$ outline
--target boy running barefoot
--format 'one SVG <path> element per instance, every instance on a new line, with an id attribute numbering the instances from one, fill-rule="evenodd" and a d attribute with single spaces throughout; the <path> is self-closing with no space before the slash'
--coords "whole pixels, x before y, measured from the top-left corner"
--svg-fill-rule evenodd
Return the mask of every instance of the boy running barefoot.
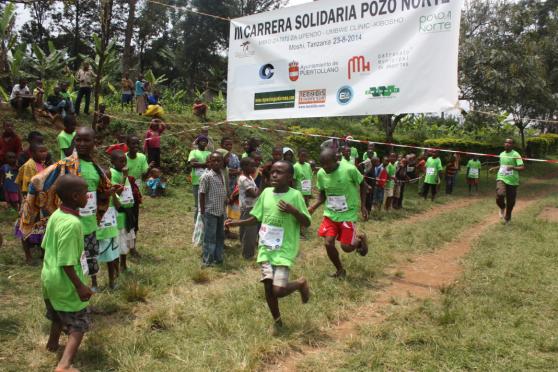
<path id="1" fill-rule="evenodd" d="M 364 220 L 368 220 L 368 213 L 366 206 L 367 185 L 363 177 L 356 167 L 347 162 L 337 162 L 335 150 L 325 149 L 320 156 L 320 161 L 322 166 L 317 175 L 317 186 L 320 191 L 317 202 L 308 209 L 311 214 L 322 204 L 326 203 L 323 220 L 318 231 L 319 236 L 324 237 L 325 245 L 328 256 L 337 271 L 330 276 L 337 278 L 342 278 L 346 276 L 346 272 L 342 265 L 335 243 L 336 238 L 341 244 L 342 250 L 348 253 L 356 250 L 362 257 L 368 253 L 367 239 L 365 234 L 356 234 L 356 222 L 358 218 L 357 213 L 360 199 L 360 209 Z"/>
<path id="2" fill-rule="evenodd" d="M 306 280 L 302 277 L 293 282 L 289 282 L 289 272 L 298 254 L 299 244 L 300 228 L 310 226 L 311 220 L 302 195 L 299 191 L 289 187 L 293 179 L 294 171 L 292 164 L 281 159 L 272 165 L 270 178 L 272 187 L 268 188 L 263 191 L 251 212 L 252 217 L 246 220 L 227 220 L 226 225 L 231 227 L 252 225 L 261 222 L 259 249 L 257 261 L 261 266 L 262 280 L 265 290 L 266 300 L 274 320 L 275 331 L 282 327 L 282 323 L 279 308 L 278 299 L 287 296 L 296 291 L 300 292 L 303 303 L 307 303 L 310 296 L 309 286 Z"/>
<path id="3" fill-rule="evenodd" d="M 79 371 L 70 367 L 85 333 L 89 327 L 89 319 L 87 310 L 88 302 L 93 293 L 85 283 L 85 277 L 88 267 L 84 252 L 84 243 L 81 223 L 79 216 L 79 208 L 84 208 L 87 203 L 88 186 L 85 180 L 77 176 L 68 175 L 60 178 L 56 187 L 56 192 L 62 203 L 59 209 L 55 211 L 49 220 L 42 246 L 45 250 L 45 254 L 41 278 L 47 318 L 52 321 L 49 339 L 47 345 L 48 351 L 57 352 L 60 346 L 59 341 L 62 330 L 69 335 L 68 340 L 61 358 L 54 372 L 71 371 Z"/>

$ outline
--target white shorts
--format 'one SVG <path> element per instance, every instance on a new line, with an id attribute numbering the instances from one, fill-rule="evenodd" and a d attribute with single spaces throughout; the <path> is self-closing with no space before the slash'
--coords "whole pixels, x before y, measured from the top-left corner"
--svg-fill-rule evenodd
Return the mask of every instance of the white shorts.
<path id="1" fill-rule="evenodd" d="M 129 232 L 125 229 L 121 229 L 120 231 L 119 229 L 119 234 L 118 238 L 119 240 L 119 245 L 120 255 L 126 255 L 128 254 L 130 250 L 135 248 L 135 233 L 133 229 Z"/>
<path id="2" fill-rule="evenodd" d="M 274 286 L 283 288 L 287 287 L 289 277 L 289 273 L 290 269 L 286 266 L 274 266 L 267 262 L 263 262 L 261 265 L 261 272 L 262 276 L 260 281 L 262 282 L 266 280 L 272 280 Z"/>

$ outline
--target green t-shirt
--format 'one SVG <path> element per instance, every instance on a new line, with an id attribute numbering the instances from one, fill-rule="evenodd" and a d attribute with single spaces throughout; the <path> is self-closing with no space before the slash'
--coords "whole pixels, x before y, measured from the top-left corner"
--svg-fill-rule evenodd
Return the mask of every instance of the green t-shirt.
<path id="1" fill-rule="evenodd" d="M 310 220 L 311 218 L 302 195 L 298 190 L 290 188 L 287 193 L 279 194 L 274 194 L 274 187 L 264 189 L 250 213 L 262 224 L 260 231 L 259 250 L 257 261 L 258 263 L 267 262 L 274 266 L 284 266 L 291 267 L 294 263 L 299 251 L 300 231 L 300 224 L 294 216 L 280 211 L 277 204 L 282 200 L 292 205 Z M 273 241 L 281 246 L 271 248 L 264 244 L 271 240 L 271 234 L 265 231 L 275 230 Z M 277 243 L 279 237 L 283 240 L 281 243 Z"/>
<path id="2" fill-rule="evenodd" d="M 425 176 L 424 183 L 431 184 L 438 184 L 439 173 L 443 170 L 442 162 L 441 162 L 440 158 L 429 157 L 426 162 L 425 166 L 426 170 Z"/>
<path id="3" fill-rule="evenodd" d="M 356 222 L 358 219 L 358 214 L 360 203 L 360 184 L 363 182 L 364 178 L 357 168 L 348 162 L 340 162 L 338 168 L 330 174 L 326 173 L 324 169 L 320 169 L 317 174 L 317 188 L 326 195 L 326 205 L 324 211 L 324 216 L 336 222 Z"/>
<path id="4" fill-rule="evenodd" d="M 311 166 L 307 161 L 303 165 L 299 162 L 294 164 L 294 177 L 296 189 L 300 191 L 304 195 L 312 195 L 312 184 L 313 174 Z"/>
<path id="5" fill-rule="evenodd" d="M 248 157 L 248 153 L 246 152 L 244 152 L 241 157 L 242 159 Z"/>
<path id="6" fill-rule="evenodd" d="M 205 163 L 207 158 L 212 152 L 206 150 L 202 151 L 198 149 L 191 151 L 188 158 L 188 161 L 195 160 L 200 163 Z M 199 185 L 200 179 L 206 169 L 202 168 L 192 168 L 191 173 L 192 185 Z"/>
<path id="7" fill-rule="evenodd" d="M 127 165 L 129 177 L 130 176 L 134 177 L 137 182 L 138 186 L 141 185 L 141 181 L 143 176 L 147 173 L 149 167 L 146 156 L 142 153 L 137 152 L 135 159 L 130 158 L 127 154 Z"/>
<path id="8" fill-rule="evenodd" d="M 57 137 L 57 141 L 60 152 L 60 159 L 62 159 L 66 158 L 66 155 L 64 154 L 64 150 L 70 148 L 72 144 L 72 142 L 76 134 L 75 130 L 71 135 L 64 131 L 61 131 Z"/>
<path id="9" fill-rule="evenodd" d="M 507 171 L 507 167 L 516 167 L 523 166 L 524 164 L 520 154 L 517 151 L 513 150 L 508 153 L 504 151 L 500 155 L 500 168 L 498 172 L 497 179 L 498 181 L 502 181 L 506 184 L 513 186 L 519 186 L 519 172 L 516 170 Z"/>
<path id="10" fill-rule="evenodd" d="M 389 163 L 385 168 L 387 173 L 389 178 L 388 179 L 388 180 L 385 186 L 385 189 L 393 189 L 395 185 L 395 181 L 393 179 L 389 179 L 390 178 L 395 176 L 397 168 L 397 165 L 395 164 Z"/>
<path id="11" fill-rule="evenodd" d="M 64 266 L 73 266 L 76 273 L 81 282 L 85 284 L 85 276 L 83 272 L 80 260 L 84 250 L 84 242 L 82 229 L 82 225 L 79 218 L 74 215 L 57 210 L 50 216 L 42 243 L 42 247 L 45 253 L 41 275 L 42 288 L 44 298 L 49 300 L 55 310 L 67 312 L 77 312 L 87 307 L 88 302 L 81 301 L 73 284 L 63 269 Z"/>
<path id="12" fill-rule="evenodd" d="M 363 156 L 363 161 L 364 161 L 368 159 L 369 159 L 368 152 L 365 152 Z M 375 152 L 373 152 L 373 157 L 377 157 L 377 153 Z"/>
<path id="13" fill-rule="evenodd" d="M 111 182 L 114 186 L 115 184 L 124 185 L 125 179 L 124 181 L 123 173 L 113 168 L 111 168 Z M 124 229 L 125 227 L 126 218 L 126 214 L 123 212 L 119 212 L 117 216 L 117 226 L 118 230 Z M 129 208 L 133 207 L 133 202 L 130 204 L 122 205 L 123 208 Z"/>
<path id="14" fill-rule="evenodd" d="M 467 178 L 476 179 L 480 178 L 480 171 L 482 166 L 480 161 L 476 160 L 470 159 L 467 164 L 468 171 Z"/>
<path id="15" fill-rule="evenodd" d="M 97 204 L 97 191 L 100 181 L 100 177 L 93 163 L 85 160 L 80 160 L 80 172 L 81 176 L 86 182 L 88 186 L 88 204 L 84 209 L 80 210 L 80 219 L 82 223 L 84 237 L 85 236 L 97 231 L 97 220 L 96 216 Z M 89 211 L 84 213 L 85 209 Z"/>
<path id="16" fill-rule="evenodd" d="M 359 156 L 359 153 L 357 149 L 358 148 L 352 147 L 350 149 L 350 155 L 351 163 L 356 164 L 356 162 Z"/>

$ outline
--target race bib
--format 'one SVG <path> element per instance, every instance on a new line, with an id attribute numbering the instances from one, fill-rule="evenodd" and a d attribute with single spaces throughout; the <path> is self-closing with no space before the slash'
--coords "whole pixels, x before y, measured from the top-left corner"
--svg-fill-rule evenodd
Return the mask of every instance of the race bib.
<path id="1" fill-rule="evenodd" d="M 87 203 L 85 207 L 79 209 L 79 215 L 82 217 L 91 216 L 96 214 L 97 208 L 97 197 L 96 192 L 88 192 L 87 195 Z"/>
<path id="2" fill-rule="evenodd" d="M 279 250 L 282 246 L 284 235 L 284 229 L 280 227 L 272 226 L 263 223 L 259 231 L 260 244 L 264 246 L 269 250 Z"/>
<path id="3" fill-rule="evenodd" d="M 479 173 L 479 169 L 477 168 L 470 168 L 469 171 L 469 176 L 472 177 L 478 177 Z"/>
<path id="4" fill-rule="evenodd" d="M 86 256 L 85 251 L 83 251 L 80 258 L 80 263 L 82 271 L 84 275 L 88 275 L 89 274 L 89 270 Z"/>
<path id="5" fill-rule="evenodd" d="M 354 157 L 350 157 L 350 162 L 354 165 L 356 165 L 356 158 Z"/>
<path id="6" fill-rule="evenodd" d="M 128 180 L 126 180 L 124 188 L 119 198 L 122 205 L 126 205 L 133 204 L 134 201 L 132 189 Z"/>
<path id="7" fill-rule="evenodd" d="M 310 180 L 302 180 L 301 183 L 301 191 L 304 192 L 311 192 L 312 188 L 312 181 Z"/>
<path id="8" fill-rule="evenodd" d="M 426 171 L 426 175 L 429 176 L 435 176 L 436 174 L 436 169 L 434 168 L 427 168 Z"/>
<path id="9" fill-rule="evenodd" d="M 343 196 L 328 196 L 327 199 L 327 207 L 332 210 L 336 212 L 344 212 L 348 210 L 348 205 L 346 199 L 346 197 L 342 195 Z"/>
<path id="10" fill-rule="evenodd" d="M 513 176 L 513 170 L 508 170 L 508 166 L 500 166 L 499 171 L 499 175 L 504 176 Z"/>
<path id="11" fill-rule="evenodd" d="M 202 177 L 206 171 L 206 169 L 204 168 L 195 168 L 195 175 L 198 177 Z"/>
<path id="12" fill-rule="evenodd" d="M 116 209 L 113 207 L 109 207 L 103 216 L 103 217 L 99 224 L 99 228 L 101 229 L 113 227 L 117 225 L 117 216 Z"/>

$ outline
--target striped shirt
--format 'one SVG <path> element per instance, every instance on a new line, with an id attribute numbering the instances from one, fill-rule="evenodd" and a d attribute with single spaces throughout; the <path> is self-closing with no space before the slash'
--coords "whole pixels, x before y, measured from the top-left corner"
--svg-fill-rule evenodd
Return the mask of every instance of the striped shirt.
<path id="1" fill-rule="evenodd" d="M 199 187 L 199 193 L 205 193 L 205 213 L 209 213 L 215 216 L 221 216 L 225 214 L 225 210 L 227 199 L 227 193 L 224 178 L 221 172 L 218 173 L 210 169 L 204 173 L 200 180 Z"/>

